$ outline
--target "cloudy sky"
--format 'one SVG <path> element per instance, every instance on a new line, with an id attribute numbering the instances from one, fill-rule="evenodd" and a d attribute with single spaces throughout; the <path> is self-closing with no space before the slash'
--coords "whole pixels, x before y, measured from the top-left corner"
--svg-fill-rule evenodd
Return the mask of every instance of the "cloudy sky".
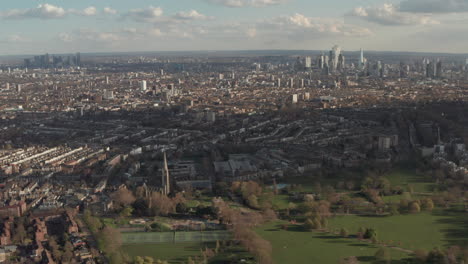
<path id="1" fill-rule="evenodd" d="M 1 0 L 0 7 L 0 55 L 17 54 L 120 51 L 232 50 L 259 49 L 290 49 L 325 50 L 338 43 L 346 50 L 357 50 L 362 47 L 366 50 L 441 52 L 468 53 L 468 0 L 131 0 L 50 0 L 43 2 L 36 0 Z"/>

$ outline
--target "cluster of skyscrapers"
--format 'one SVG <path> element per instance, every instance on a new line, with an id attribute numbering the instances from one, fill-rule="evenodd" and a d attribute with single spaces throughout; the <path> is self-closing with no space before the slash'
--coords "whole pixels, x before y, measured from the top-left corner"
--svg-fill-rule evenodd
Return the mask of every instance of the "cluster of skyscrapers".
<path id="1" fill-rule="evenodd" d="M 81 53 L 77 53 L 74 55 L 61 55 L 63 56 L 45 54 L 37 56 L 31 59 L 31 58 L 24 59 L 24 66 L 28 68 L 30 67 L 43 68 L 58 67 L 81 66 Z"/>

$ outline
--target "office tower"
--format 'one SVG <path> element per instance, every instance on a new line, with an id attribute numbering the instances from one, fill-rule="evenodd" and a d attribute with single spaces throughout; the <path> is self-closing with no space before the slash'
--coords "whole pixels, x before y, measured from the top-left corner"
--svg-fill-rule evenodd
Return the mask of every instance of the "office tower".
<path id="1" fill-rule="evenodd" d="M 406 65 L 402 62 L 400 62 L 399 73 L 400 71 L 399 76 L 402 78 L 408 77 L 408 73 Z"/>
<path id="2" fill-rule="evenodd" d="M 318 67 L 321 69 L 323 69 L 325 65 L 325 58 L 323 54 L 320 56 L 319 55 L 318 63 Z"/>
<path id="3" fill-rule="evenodd" d="M 76 64 L 77 66 L 81 66 L 81 54 L 78 52 L 76 55 Z"/>
<path id="4" fill-rule="evenodd" d="M 387 73 L 386 69 L 386 65 L 383 63 L 382 63 L 380 68 L 379 77 L 382 78 L 386 77 L 386 71 Z"/>
<path id="5" fill-rule="evenodd" d="M 330 69 L 328 64 L 325 64 L 325 65 L 322 72 L 324 75 L 330 75 Z"/>
<path id="6" fill-rule="evenodd" d="M 340 70 L 344 70 L 345 68 L 345 58 L 343 54 L 340 54 L 338 60 L 338 64 L 337 69 Z"/>
<path id="7" fill-rule="evenodd" d="M 308 56 L 305 58 L 305 68 L 307 69 L 311 69 L 312 67 L 312 58 Z"/>
<path id="8" fill-rule="evenodd" d="M 17 84 L 17 92 L 20 93 L 21 93 L 22 87 L 22 85 L 21 84 Z"/>
<path id="9" fill-rule="evenodd" d="M 277 86 L 280 87 L 281 87 L 281 80 L 279 77 L 277 80 Z"/>
<path id="10" fill-rule="evenodd" d="M 290 81 L 290 88 L 293 88 L 294 86 L 294 78 L 291 78 Z"/>
<path id="11" fill-rule="evenodd" d="M 439 60 L 438 59 L 436 66 L 436 71 L 435 76 L 438 78 L 442 78 L 443 72 L 443 66 L 441 61 Z"/>
<path id="12" fill-rule="evenodd" d="M 364 52 L 362 48 L 360 50 L 360 56 L 359 65 L 361 68 L 364 64 Z"/>
<path id="13" fill-rule="evenodd" d="M 292 97 L 292 103 L 295 104 L 298 102 L 298 95 L 297 94 L 293 94 Z"/>
<path id="14" fill-rule="evenodd" d="M 109 86 L 109 78 L 107 75 L 105 81 L 107 86 L 108 84 Z"/>
<path id="15" fill-rule="evenodd" d="M 173 84 L 168 84 L 167 88 L 168 88 L 170 95 L 173 96 L 176 94 L 175 87 L 175 85 Z"/>
<path id="16" fill-rule="evenodd" d="M 304 83 L 305 83 L 304 79 L 301 79 L 300 86 L 300 88 L 304 88 Z"/>
<path id="17" fill-rule="evenodd" d="M 337 70 L 339 61 L 339 58 L 341 54 L 341 48 L 337 45 L 335 45 L 330 52 L 330 56 L 329 61 L 330 59 L 329 65 L 331 69 L 332 72 L 334 72 Z"/>
<path id="18" fill-rule="evenodd" d="M 103 98 L 106 100 L 110 100 L 114 99 L 114 96 L 113 91 L 104 90 L 104 93 Z"/>
<path id="19" fill-rule="evenodd" d="M 164 76 L 164 70 L 162 68 L 160 71 L 161 76 Z"/>
<path id="20" fill-rule="evenodd" d="M 164 162 L 162 170 L 162 192 L 164 195 L 168 195 L 170 192 L 170 178 L 168 164 L 167 159 L 166 152 L 164 152 Z"/>
<path id="21" fill-rule="evenodd" d="M 147 89 L 147 83 L 144 79 L 140 84 L 141 84 L 141 89 L 142 91 L 146 91 Z"/>
<path id="22" fill-rule="evenodd" d="M 426 68 L 426 76 L 427 78 L 431 78 L 435 77 L 436 73 L 435 75 L 436 70 L 436 66 L 433 61 L 429 61 L 429 63 L 427 63 Z"/>

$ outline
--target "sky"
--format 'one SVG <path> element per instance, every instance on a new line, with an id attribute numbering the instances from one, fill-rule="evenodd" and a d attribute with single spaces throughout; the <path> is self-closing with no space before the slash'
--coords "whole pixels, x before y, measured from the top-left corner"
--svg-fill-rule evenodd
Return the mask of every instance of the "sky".
<path id="1" fill-rule="evenodd" d="M 48 0 L 44 2 L 36 0 L 2 0 L 0 4 L 0 55 L 89 52 L 183 51 L 212 50 L 269 50 L 273 49 L 296 50 L 328 50 L 337 43 L 345 50 L 404 51 L 431 52 L 468 53 L 468 0 L 130 0 Z"/>

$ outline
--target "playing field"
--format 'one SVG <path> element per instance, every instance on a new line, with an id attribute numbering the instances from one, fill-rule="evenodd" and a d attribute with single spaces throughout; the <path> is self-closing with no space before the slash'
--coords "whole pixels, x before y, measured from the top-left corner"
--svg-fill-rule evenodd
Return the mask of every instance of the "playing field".
<path id="1" fill-rule="evenodd" d="M 147 244 L 128 244 L 123 246 L 122 248 L 130 257 L 143 256 L 149 256 L 155 259 L 166 260 L 173 264 L 186 263 L 189 257 L 194 257 L 200 255 L 200 251 L 206 247 L 214 247 L 214 243 L 198 243 L 169 243 Z"/>
<path id="2" fill-rule="evenodd" d="M 361 263 L 371 263 L 375 260 L 374 255 L 378 249 L 377 247 L 366 243 L 361 243 L 354 239 L 345 239 L 323 233 L 311 232 L 304 232 L 299 228 L 292 227 L 287 231 L 280 229 L 279 226 L 280 222 L 274 222 L 266 225 L 256 230 L 260 235 L 271 242 L 273 247 L 273 257 L 276 264 L 288 263 L 301 264 L 319 263 L 330 264 L 338 263 L 341 258 L 352 256 L 356 256 Z M 406 253 L 394 250 L 390 250 L 394 260 L 399 260 L 409 258 Z"/>
<path id="3" fill-rule="evenodd" d="M 346 228 L 350 234 L 355 234 L 360 227 L 367 228 L 374 228 L 378 234 L 378 240 L 382 240 L 388 243 L 393 244 L 401 243 L 401 247 L 411 249 L 424 249 L 429 250 L 435 247 L 446 247 L 455 244 L 465 245 L 468 244 L 468 214 L 460 210 L 436 210 L 432 213 L 424 213 L 384 217 L 343 216 L 332 218 L 329 222 L 329 227 L 333 229 Z"/>
<path id="4" fill-rule="evenodd" d="M 411 250 L 418 249 L 425 249 L 429 250 L 438 247 L 444 248 L 454 244 L 468 246 L 468 214 L 460 210 L 453 209 L 449 210 L 437 210 L 432 213 L 425 213 L 384 217 L 341 216 L 329 220 L 329 230 L 337 230 L 344 226 L 351 235 L 356 233 L 359 227 L 374 228 L 377 232 L 379 241 L 392 245 Z M 273 247 L 273 256 L 276 263 L 295 263 L 299 264 L 306 263 L 337 263 L 342 257 L 357 256 L 361 263 L 373 263 L 374 255 L 378 247 L 368 243 L 359 242 L 356 238 L 344 239 L 334 235 L 314 232 L 304 232 L 300 226 L 290 225 L 287 232 L 279 227 L 283 222 L 274 222 L 258 228 L 257 232 L 263 237 L 271 242 Z M 409 257 L 407 253 L 395 249 L 391 249 L 393 260 L 398 261 Z"/>

